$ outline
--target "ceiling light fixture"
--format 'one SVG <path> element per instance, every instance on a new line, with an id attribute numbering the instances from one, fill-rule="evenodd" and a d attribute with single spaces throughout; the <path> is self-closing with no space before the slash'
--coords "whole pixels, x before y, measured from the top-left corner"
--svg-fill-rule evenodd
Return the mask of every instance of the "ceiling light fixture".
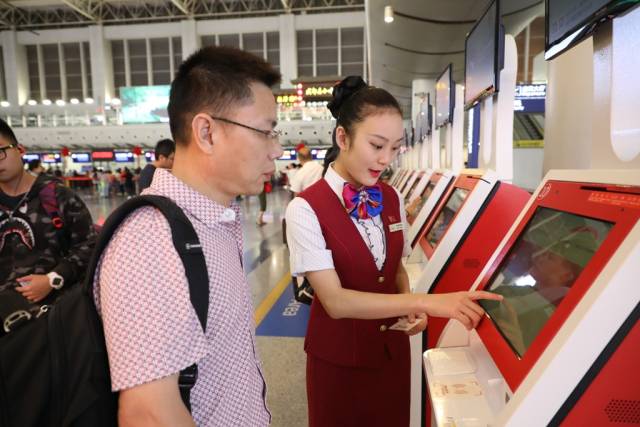
<path id="1" fill-rule="evenodd" d="M 388 5 L 389 6 L 385 6 L 384 11 L 384 20 L 386 23 L 390 23 L 394 21 L 394 14 L 392 6 Z"/>

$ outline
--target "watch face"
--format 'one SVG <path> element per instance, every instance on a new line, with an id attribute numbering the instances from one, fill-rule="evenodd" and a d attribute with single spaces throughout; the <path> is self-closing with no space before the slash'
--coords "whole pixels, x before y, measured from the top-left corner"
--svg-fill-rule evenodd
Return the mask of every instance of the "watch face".
<path id="1" fill-rule="evenodd" d="M 52 282 L 53 282 L 53 285 L 58 286 L 62 283 L 62 279 L 60 278 L 54 278 Z"/>

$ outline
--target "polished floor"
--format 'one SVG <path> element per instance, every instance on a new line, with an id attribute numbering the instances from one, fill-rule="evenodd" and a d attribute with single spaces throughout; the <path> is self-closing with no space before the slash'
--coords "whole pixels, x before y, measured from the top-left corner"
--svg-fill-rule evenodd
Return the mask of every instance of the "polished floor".
<path id="1" fill-rule="evenodd" d="M 256 321 L 257 325 L 261 322 L 290 283 L 288 249 L 283 243 L 281 221 L 290 196 L 285 190 L 278 189 L 268 196 L 268 210 L 273 216 L 273 221 L 263 226 L 257 226 L 256 221 L 259 209 L 258 198 L 254 196 L 244 197 L 240 202 L 243 213 L 244 255 L 244 266 L 252 292 Z M 307 425 L 306 391 L 305 386 L 305 355 L 303 349 L 303 338 L 292 337 L 258 336 L 257 340 L 259 352 L 262 360 L 268 388 L 268 403 L 272 416 L 272 427 L 298 427 Z M 86 192 L 81 195 L 96 222 L 100 222 L 123 201 L 125 197 L 117 196 L 105 199 Z"/>

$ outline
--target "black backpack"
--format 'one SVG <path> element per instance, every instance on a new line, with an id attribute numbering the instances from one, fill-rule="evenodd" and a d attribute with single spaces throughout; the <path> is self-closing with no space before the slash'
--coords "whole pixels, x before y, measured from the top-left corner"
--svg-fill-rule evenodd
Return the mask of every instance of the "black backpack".
<path id="1" fill-rule="evenodd" d="M 140 196 L 127 201 L 110 215 L 99 236 L 84 282 L 70 289 L 42 316 L 26 322 L 0 339 L 0 427 L 64 426 L 85 427 L 117 426 L 117 393 L 111 392 L 109 368 L 102 324 L 93 300 L 93 280 L 98 262 L 111 237 L 123 220 L 133 211 L 143 206 L 153 206 L 160 210 L 169 222 L 174 245 L 184 265 L 189 285 L 190 299 L 204 331 L 206 327 L 209 297 L 208 274 L 201 246 L 193 226 L 180 208 L 167 198 L 159 196 Z M 189 393 L 197 379 L 197 368 L 195 364 L 180 372 L 179 383 L 183 402 L 190 409 Z"/>

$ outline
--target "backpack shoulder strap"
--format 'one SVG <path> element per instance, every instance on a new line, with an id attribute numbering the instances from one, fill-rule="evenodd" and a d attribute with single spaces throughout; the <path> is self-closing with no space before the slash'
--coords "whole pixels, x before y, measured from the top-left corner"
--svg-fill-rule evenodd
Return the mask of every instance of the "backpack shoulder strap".
<path id="1" fill-rule="evenodd" d="M 144 195 L 127 200 L 108 217 L 98 237 L 89 267 L 84 286 L 85 293 L 92 293 L 95 272 L 102 254 L 114 233 L 129 214 L 139 208 L 145 206 L 152 206 L 158 209 L 166 218 L 170 226 L 174 246 L 183 263 L 188 282 L 190 299 L 205 334 L 206 329 L 209 301 L 209 278 L 206 263 L 200 242 L 192 224 L 180 208 L 167 197 L 151 195 Z M 190 401 L 189 394 L 197 379 L 197 365 L 193 364 L 180 372 L 179 383 L 182 400 L 190 411 Z"/>

